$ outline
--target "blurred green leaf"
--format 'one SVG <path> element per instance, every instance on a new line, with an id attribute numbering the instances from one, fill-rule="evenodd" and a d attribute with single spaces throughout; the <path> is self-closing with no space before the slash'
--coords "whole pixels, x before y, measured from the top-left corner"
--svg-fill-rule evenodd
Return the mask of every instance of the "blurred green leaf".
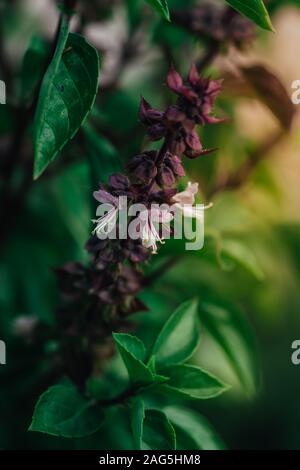
<path id="1" fill-rule="evenodd" d="M 183 407 L 175 406 L 168 406 L 163 409 L 175 428 L 177 436 L 178 446 L 180 441 L 178 435 L 177 429 L 183 432 L 185 436 L 190 440 L 189 445 L 191 450 L 203 449 L 204 450 L 223 450 L 225 447 L 222 441 L 205 418 L 194 410 Z M 185 450 L 187 447 L 187 443 L 185 443 Z"/>
<path id="2" fill-rule="evenodd" d="M 212 337 L 222 350 L 230 364 L 246 391 L 250 394 L 255 393 L 257 389 L 259 380 L 259 373 L 257 361 L 256 347 L 251 328 L 248 323 L 235 306 L 224 304 L 218 303 L 203 303 L 200 307 L 200 317 L 205 329 Z"/>
<path id="3" fill-rule="evenodd" d="M 99 77 L 99 60 L 97 51 L 82 36 L 72 33 L 68 35 L 68 27 L 64 24 L 61 30 L 60 37 L 55 54 L 42 83 L 35 119 L 34 132 L 34 144 L 35 154 L 34 179 L 38 178 L 48 165 L 69 140 L 73 138 L 86 118 L 92 107 L 97 93 Z"/>
<path id="4" fill-rule="evenodd" d="M 263 0 L 226 0 L 226 2 L 236 10 L 242 14 L 249 18 L 262 28 L 271 31 L 275 31 L 272 24 L 267 10 L 264 4 Z"/>
<path id="5" fill-rule="evenodd" d="M 162 329 L 153 347 L 152 355 L 155 355 L 157 364 L 160 367 L 181 363 L 188 359 L 194 352 L 198 345 L 199 339 L 199 326 L 197 314 L 197 300 L 192 300 L 182 304 L 171 316 Z"/>
<path id="6" fill-rule="evenodd" d="M 49 44 L 43 39 L 38 36 L 33 36 L 27 49 L 24 56 L 21 67 L 20 74 L 20 97 L 23 102 L 27 103 L 33 95 L 38 85 L 42 78 L 43 73 L 47 64 L 47 60 L 49 53 Z"/>
<path id="7" fill-rule="evenodd" d="M 126 0 L 126 8 L 129 26 L 131 31 L 133 31 L 138 25 L 140 20 L 141 12 L 141 3 L 135 0 Z"/>
<path id="8" fill-rule="evenodd" d="M 225 392 L 228 388 L 228 386 L 212 375 L 199 367 L 190 365 L 178 365 L 162 369 L 163 374 L 169 378 L 167 384 L 159 385 L 159 389 L 169 394 L 190 399 L 206 399 L 213 398 Z"/>
<path id="9" fill-rule="evenodd" d="M 236 266 L 237 264 L 254 276 L 257 280 L 262 281 L 265 277 L 263 272 L 261 269 L 259 262 L 252 251 L 241 241 L 237 239 L 222 239 L 221 246 L 220 259 L 222 267 L 226 269 L 230 270 Z"/>
<path id="10" fill-rule="evenodd" d="M 170 15 L 167 0 L 147 0 L 145 1 L 149 4 L 156 10 L 168 21 L 170 21 Z"/>
<path id="11" fill-rule="evenodd" d="M 104 411 L 95 402 L 87 401 L 78 391 L 74 386 L 70 385 L 61 384 L 50 387 L 39 399 L 36 405 L 29 430 L 49 434 L 54 436 L 70 438 L 75 438 L 87 436 L 96 432 L 102 426 L 104 419 Z"/>

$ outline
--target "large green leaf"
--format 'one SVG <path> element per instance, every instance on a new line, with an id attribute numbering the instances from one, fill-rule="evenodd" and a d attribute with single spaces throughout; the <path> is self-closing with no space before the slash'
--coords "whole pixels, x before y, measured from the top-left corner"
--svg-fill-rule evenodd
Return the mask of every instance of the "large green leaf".
<path id="1" fill-rule="evenodd" d="M 137 401 L 132 408 L 132 417 L 131 421 L 132 425 L 132 429 L 136 450 L 172 450 L 176 449 L 176 435 L 173 427 L 167 417 L 162 411 L 151 409 L 145 409 L 143 401 Z"/>
<path id="2" fill-rule="evenodd" d="M 104 419 L 104 413 L 101 407 L 94 402 L 88 401 L 82 396 L 74 386 L 61 384 L 50 387 L 39 399 L 36 405 L 29 430 L 45 433 L 55 436 L 70 438 L 75 438 L 87 436 L 96 432 L 102 426 Z"/>
<path id="3" fill-rule="evenodd" d="M 85 120 L 93 105 L 97 93 L 99 78 L 99 58 L 96 49 L 92 46 L 81 36 L 73 33 L 69 34 L 67 25 L 62 25 L 59 42 L 53 59 L 47 71 L 42 84 L 35 118 L 34 133 L 34 149 L 35 153 L 34 178 L 38 178 L 48 165 L 77 132 Z"/>
<path id="4" fill-rule="evenodd" d="M 264 4 L 263 0 L 226 0 L 232 7 L 242 14 L 249 18 L 253 21 L 258 25 L 263 28 L 270 31 L 274 31 L 268 12 Z"/>
<path id="5" fill-rule="evenodd" d="M 213 398 L 225 392 L 229 387 L 223 383 L 218 379 L 209 373 L 198 367 L 190 365 L 178 365 L 163 369 L 164 375 L 169 378 L 167 383 L 159 386 L 160 390 L 173 395 L 193 399 L 206 399 Z"/>
<path id="6" fill-rule="evenodd" d="M 170 17 L 168 5 L 167 0 L 147 0 L 145 1 L 149 4 L 156 10 L 168 21 L 170 21 Z"/>
<path id="7" fill-rule="evenodd" d="M 256 390 L 258 385 L 259 376 L 257 360 L 256 347 L 251 328 L 248 323 L 236 307 L 226 304 L 203 303 L 200 308 L 200 316 L 205 329 L 212 337 L 225 354 L 229 363 L 245 389 L 249 394 L 253 394 Z"/>
<path id="8" fill-rule="evenodd" d="M 154 345 L 152 353 L 156 358 L 156 363 L 158 367 L 172 365 L 182 363 L 190 357 L 198 346 L 199 338 L 199 325 L 197 311 L 197 301 L 193 300 L 184 303 L 173 313 L 162 329 Z"/>
<path id="9" fill-rule="evenodd" d="M 185 447 L 181 447 L 187 450 L 187 442 L 188 440 L 189 449 L 194 450 L 221 450 L 225 448 L 224 444 L 204 417 L 195 411 L 184 407 L 174 406 L 167 406 L 164 410 L 169 419 L 175 428 L 177 436 L 178 449 L 180 442 L 180 434 L 184 435 Z M 182 431 L 180 433 L 176 430 Z"/>

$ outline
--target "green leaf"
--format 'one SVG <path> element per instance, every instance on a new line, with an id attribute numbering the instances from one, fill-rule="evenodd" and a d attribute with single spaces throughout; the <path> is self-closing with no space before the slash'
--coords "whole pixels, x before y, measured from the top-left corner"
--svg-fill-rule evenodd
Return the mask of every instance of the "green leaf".
<path id="1" fill-rule="evenodd" d="M 156 360 L 155 356 L 151 356 L 149 360 L 147 366 L 148 364 L 149 369 L 153 372 L 151 373 L 156 373 Z"/>
<path id="2" fill-rule="evenodd" d="M 252 251 L 244 244 L 240 240 L 228 239 L 224 239 L 222 240 L 220 257 L 222 268 L 230 270 L 236 266 L 234 265 L 239 265 L 258 280 L 261 281 L 263 280 L 265 276 L 263 272 L 257 259 Z"/>
<path id="3" fill-rule="evenodd" d="M 138 25 L 141 18 L 141 4 L 139 1 L 133 0 L 125 0 L 127 14 L 129 30 L 132 32 L 135 30 Z"/>
<path id="4" fill-rule="evenodd" d="M 149 410 L 151 409 L 145 411 L 145 416 L 143 426 L 143 441 L 146 445 L 145 447 L 152 450 L 176 450 L 176 436 L 175 431 L 172 425 L 165 414 L 163 412 L 156 410 Z"/>
<path id="5" fill-rule="evenodd" d="M 145 356 L 145 349 L 144 345 L 141 340 L 136 337 L 132 336 L 128 334 L 114 333 L 113 337 L 125 365 L 127 369 L 131 382 L 137 386 L 147 385 L 152 383 L 155 381 L 155 377 L 149 367 L 143 363 Z"/>
<path id="6" fill-rule="evenodd" d="M 238 310 L 232 305 L 223 304 L 203 303 L 200 309 L 201 317 L 205 330 L 209 333 L 225 354 L 228 360 L 244 388 L 249 394 L 253 394 L 257 388 L 259 380 L 256 352 L 256 346 L 251 329 L 248 323 Z"/>
<path id="7" fill-rule="evenodd" d="M 163 373 L 169 378 L 167 384 L 159 385 L 159 390 L 179 397 L 183 397 L 193 399 L 206 399 L 213 398 L 225 392 L 229 387 L 223 383 L 218 379 L 209 373 L 198 367 L 190 365 L 178 365 L 163 369 Z"/>
<path id="8" fill-rule="evenodd" d="M 199 325 L 197 313 L 197 301 L 193 300 L 184 303 L 173 313 L 162 329 L 154 345 L 152 353 L 156 358 L 156 362 L 159 367 L 181 363 L 188 359 L 194 352 L 198 345 L 199 339 Z"/>
<path id="9" fill-rule="evenodd" d="M 135 448 L 135 450 L 142 450 L 143 440 L 142 442 L 143 434 L 143 427 L 145 415 L 145 409 L 144 402 L 141 400 L 137 400 L 133 405 L 132 409 L 131 424 L 134 442 Z"/>
<path id="10" fill-rule="evenodd" d="M 43 73 L 47 64 L 47 60 L 49 53 L 49 45 L 46 41 L 41 38 L 37 36 L 33 36 L 31 40 L 28 48 L 25 53 L 22 63 L 20 73 L 20 98 L 25 104 L 29 102 L 42 78 Z"/>
<path id="11" fill-rule="evenodd" d="M 149 4 L 156 10 L 168 21 L 170 21 L 170 15 L 167 0 L 147 0 L 145 1 Z"/>
<path id="12" fill-rule="evenodd" d="M 270 18 L 267 10 L 264 4 L 263 0 L 226 0 L 226 2 L 236 10 L 247 17 L 253 21 L 258 25 L 264 29 L 275 32 Z"/>
<path id="13" fill-rule="evenodd" d="M 77 438 L 87 436 L 96 432 L 102 426 L 104 419 L 104 411 L 95 402 L 87 401 L 78 391 L 73 385 L 56 385 L 49 388 L 39 399 L 36 405 L 29 430 L 49 434 L 54 436 L 70 438 Z"/>
<path id="14" fill-rule="evenodd" d="M 136 450 L 176 450 L 176 437 L 175 430 L 165 414 L 161 411 L 152 409 L 145 410 L 144 402 L 139 401 L 134 404 L 132 411 L 132 420 L 131 418 L 132 429 Z"/>
<path id="15" fill-rule="evenodd" d="M 190 450 L 221 450 L 225 449 L 225 446 L 219 437 L 205 418 L 194 410 L 189 410 L 188 408 L 175 406 L 168 406 L 163 409 L 175 428 L 177 436 L 178 446 L 179 447 L 179 429 L 184 435 L 186 441 L 187 437 L 189 441 Z M 186 443 L 184 449 L 187 449 Z"/>
<path id="16" fill-rule="evenodd" d="M 53 59 L 46 73 L 42 84 L 35 118 L 34 133 L 34 149 L 35 153 L 34 178 L 36 179 L 41 175 L 48 165 L 78 131 L 92 108 L 98 90 L 99 72 L 99 58 L 96 49 L 89 44 L 82 36 L 68 32 L 68 25 L 62 24 L 59 42 Z"/>

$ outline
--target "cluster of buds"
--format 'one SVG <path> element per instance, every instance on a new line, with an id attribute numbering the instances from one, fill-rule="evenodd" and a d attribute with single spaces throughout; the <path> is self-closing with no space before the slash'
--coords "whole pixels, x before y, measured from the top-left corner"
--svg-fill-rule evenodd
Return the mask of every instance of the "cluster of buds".
<path id="1" fill-rule="evenodd" d="M 172 12 L 172 20 L 177 24 L 185 28 L 202 39 L 207 39 L 218 43 L 227 44 L 231 44 L 240 49 L 244 47 L 255 39 L 255 29 L 252 22 L 240 15 L 230 7 L 225 7 L 220 3 L 203 2 L 190 8 Z"/>
<path id="2" fill-rule="evenodd" d="M 153 204 L 170 206 L 175 205 L 188 217 L 202 217 L 193 206 L 198 188 L 198 183 L 189 183 L 185 191 L 178 192 L 175 186 L 177 179 L 185 175 L 181 159 L 182 155 L 195 158 L 211 151 L 204 149 L 196 130 L 197 126 L 220 122 L 211 113 L 216 98 L 221 89 L 221 82 L 200 77 L 194 65 L 185 82 L 175 69 L 171 69 L 167 77 L 167 85 L 177 96 L 176 103 L 170 106 L 164 111 L 156 110 L 142 98 L 139 113 L 140 119 L 147 128 L 147 134 L 150 140 L 164 139 L 159 151 L 146 151 L 133 157 L 128 163 L 124 174 L 119 173 L 111 176 L 107 185 L 102 185 L 93 195 L 100 205 L 109 204 L 109 211 L 95 220 L 95 228 L 86 248 L 90 255 L 90 262 L 88 266 L 78 263 L 68 264 L 57 271 L 64 302 L 64 307 L 57 312 L 58 320 L 64 331 L 63 339 L 72 350 L 72 355 L 78 355 L 78 347 L 82 356 L 86 358 L 83 376 L 75 377 L 69 372 L 75 380 L 80 382 L 96 367 L 97 372 L 104 358 L 112 354 L 112 348 L 108 347 L 112 331 L 121 331 L 129 328 L 128 315 L 147 308 L 136 298 L 143 287 L 143 278 L 141 266 L 157 249 L 157 244 L 164 241 L 160 231 L 173 216 L 168 210 L 158 209 L 153 212 Z M 121 196 L 126 198 L 129 204 L 142 204 L 145 209 L 137 218 L 137 222 L 140 227 L 140 237 L 133 239 L 128 237 L 112 239 L 104 236 L 119 225 L 118 216 Z M 85 366 L 87 361 L 91 367 Z M 100 344 L 105 345 L 104 351 Z"/>
<path id="3" fill-rule="evenodd" d="M 171 160 L 176 157 L 173 165 L 181 177 L 184 173 L 177 156 L 183 154 L 189 158 L 193 158 L 209 153 L 214 149 L 204 150 L 196 130 L 196 126 L 221 122 L 221 120 L 212 116 L 211 113 L 215 100 L 221 89 L 222 84 L 220 80 L 212 80 L 199 76 L 198 72 L 194 64 L 190 70 L 186 83 L 173 67 L 167 77 L 167 85 L 178 96 L 177 103 L 168 107 L 164 113 L 152 108 L 143 98 L 140 109 L 140 120 L 148 127 L 147 134 L 151 140 L 158 140 L 164 137 L 168 147 L 168 154 L 163 157 Z"/>

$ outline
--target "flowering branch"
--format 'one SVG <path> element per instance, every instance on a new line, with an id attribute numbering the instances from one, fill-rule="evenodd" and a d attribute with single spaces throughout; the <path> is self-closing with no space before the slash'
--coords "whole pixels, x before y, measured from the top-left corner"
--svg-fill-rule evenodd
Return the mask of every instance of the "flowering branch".
<path id="1" fill-rule="evenodd" d="M 128 162 L 125 173 L 118 173 L 111 176 L 107 185 L 102 185 L 93 195 L 100 205 L 109 204 L 108 212 L 95 220 L 95 228 L 86 248 L 90 255 L 90 262 L 88 266 L 78 263 L 69 263 L 57 271 L 64 302 L 63 306 L 57 312 L 57 319 L 62 331 L 62 351 L 67 373 L 78 385 L 83 385 L 87 377 L 94 371 L 101 371 L 103 364 L 115 352 L 111 335 L 112 331 L 127 331 L 133 328 L 127 317 L 137 311 L 146 310 L 145 305 L 138 299 L 137 295 L 147 283 L 143 276 L 141 265 L 149 260 L 151 252 L 156 254 L 158 242 L 163 242 L 161 228 L 172 218 L 171 214 L 162 210 L 153 211 L 152 204 L 175 204 L 187 217 L 198 217 L 198 212 L 192 208 L 199 184 L 189 184 L 185 191 L 179 193 L 175 186 L 178 179 L 185 175 L 181 158 L 182 154 L 193 159 L 213 151 L 204 148 L 196 131 L 197 127 L 222 121 L 212 116 L 212 109 L 216 98 L 221 89 L 221 81 L 201 78 L 193 65 L 185 82 L 173 67 L 167 77 L 167 85 L 177 96 L 176 103 L 161 111 L 154 108 L 142 97 L 138 116 L 146 128 L 147 135 L 150 141 L 164 139 L 160 151 L 148 150 L 134 157 Z M 119 200 L 121 196 L 126 197 L 130 204 L 142 204 L 146 208 L 137 218 L 140 236 L 136 239 L 124 238 L 109 239 L 104 236 L 114 228 L 119 229 L 118 213 L 120 209 Z M 184 213 L 184 206 L 187 202 L 190 206 L 188 213 Z M 156 229 L 155 223 L 161 227 Z"/>

